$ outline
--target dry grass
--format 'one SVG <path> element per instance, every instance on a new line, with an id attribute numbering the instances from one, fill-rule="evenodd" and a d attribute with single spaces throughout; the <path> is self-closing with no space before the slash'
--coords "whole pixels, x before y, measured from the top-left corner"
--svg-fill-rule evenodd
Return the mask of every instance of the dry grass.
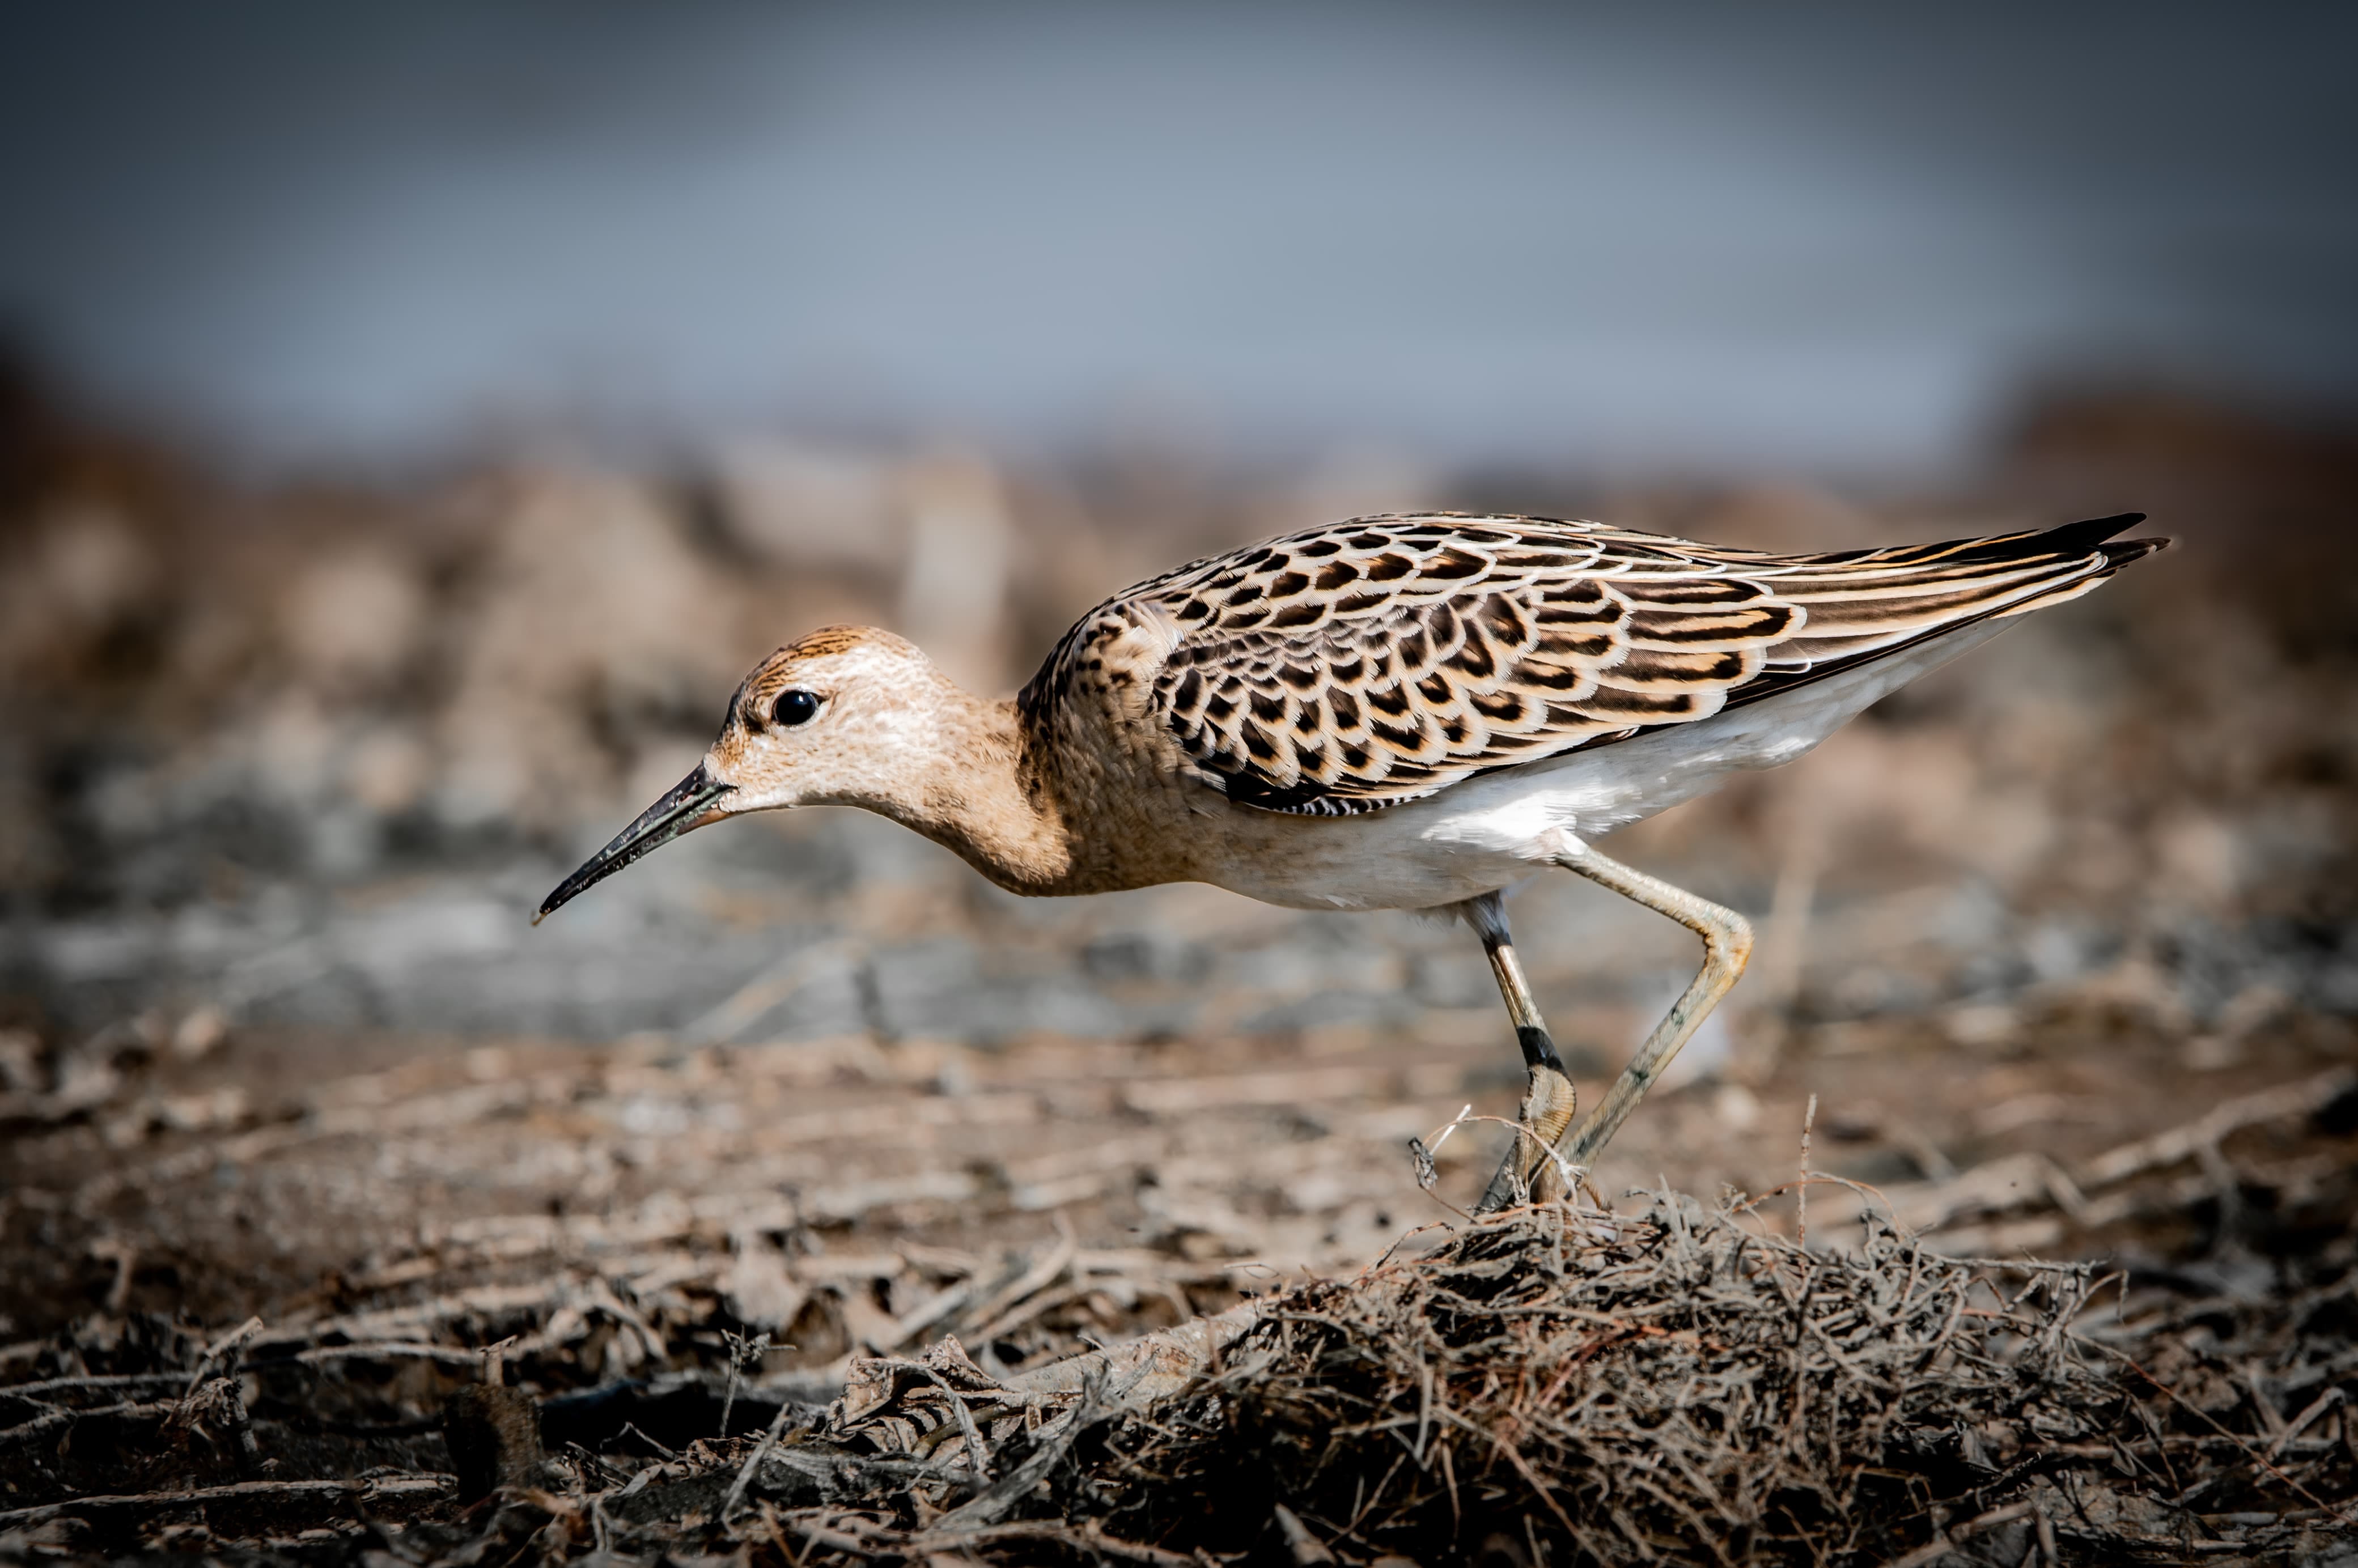
<path id="1" fill-rule="evenodd" d="M 444 1401 L 440 1421 L 407 1419 L 430 1384 L 499 1364 L 549 1387 L 615 1332 L 678 1336 L 613 1297 L 545 1309 L 532 1339 L 478 1356 L 452 1344 L 515 1325 L 490 1302 L 404 1330 L 439 1341 L 329 1345 L 355 1328 L 200 1343 L 147 1322 L 117 1326 L 167 1370 L 19 1383 L 11 1397 L 49 1410 L 0 1433 L 20 1454 L 70 1433 L 52 1478 L 81 1495 L 0 1513 L 8 1549 L 89 1556 L 176 1548 L 239 1558 L 290 1550 L 311 1561 L 528 1562 L 709 1552 L 785 1562 L 1722 1562 L 1836 1563 L 2046 1561 L 2283 1562 L 2358 1541 L 2358 1445 L 2340 1390 L 2358 1353 L 2358 1260 L 2346 1238 L 2310 1262 L 2292 1291 L 2261 1301 L 2136 1283 L 2093 1267 L 1955 1260 L 1878 1224 L 1855 1253 L 1814 1252 L 1768 1231 L 1746 1203 L 1712 1209 L 1663 1192 L 1619 1212 L 1554 1206 L 1420 1233 L 1357 1279 L 1287 1286 L 1203 1325 L 1065 1366 L 994 1378 L 944 1339 L 915 1359 L 857 1359 L 843 1394 L 824 1408 L 741 1390 L 733 1379 L 620 1383 L 545 1401 L 484 1383 Z M 455 1476 L 427 1466 L 438 1433 L 460 1461 Z"/>
<path id="2" fill-rule="evenodd" d="M 513 1562 L 746 1551 L 765 1563 L 884 1559 L 1269 1561 L 1641 1561 L 1659 1556 L 1874 1563 L 1933 1546 L 1936 1529 L 1990 1561 L 2019 1563 L 2044 1519 L 2068 1560 L 2278 1559 L 2342 1527 L 2356 1422 L 2339 1401 L 2357 1366 L 2352 1071 L 2277 1041 L 2229 1095 L 2168 1042 L 2045 1036 L 2037 1067 L 1893 1030 L 1841 1064 L 1814 1156 L 1840 1166 L 1877 1119 L 1980 1157 L 1951 1174 L 1867 1187 L 1825 1178 L 1724 1213 L 1639 1192 L 1621 1206 L 1400 1233 L 1487 1174 L 1482 1126 L 1443 1142 L 1436 1195 L 1421 1194 L 1405 1140 L 1473 1087 L 1492 1052 L 1481 1042 L 1289 1052 L 1245 1040 L 1174 1057 L 1052 1041 L 986 1054 L 936 1046 L 374 1048 L 233 1040 L 200 1061 L 120 1056 L 111 1082 L 17 1107 L 0 1228 L 17 1342 L 0 1346 L 0 1532 L 15 1553 Z M 1739 1136 L 1710 1088 L 1657 1097 L 1611 1151 L 1606 1179 L 1717 1166 L 1758 1187 L 1793 1171 L 1801 1085 L 1779 1078 Z M 1938 1255 L 2061 1244 L 2122 1267 L 1968 1265 Z M 2084 1121 L 2038 1119 L 2085 1092 L 2099 1067 L 2115 1088 Z"/>

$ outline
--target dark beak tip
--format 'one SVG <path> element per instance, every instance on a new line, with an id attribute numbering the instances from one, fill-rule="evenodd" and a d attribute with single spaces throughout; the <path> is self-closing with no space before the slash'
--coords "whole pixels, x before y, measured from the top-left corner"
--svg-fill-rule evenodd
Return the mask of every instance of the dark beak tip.
<path id="1" fill-rule="evenodd" d="M 536 927 L 551 914 L 591 886 L 695 827 L 706 810 L 733 787 L 715 781 L 701 764 L 549 893 L 531 918 L 530 925 Z"/>

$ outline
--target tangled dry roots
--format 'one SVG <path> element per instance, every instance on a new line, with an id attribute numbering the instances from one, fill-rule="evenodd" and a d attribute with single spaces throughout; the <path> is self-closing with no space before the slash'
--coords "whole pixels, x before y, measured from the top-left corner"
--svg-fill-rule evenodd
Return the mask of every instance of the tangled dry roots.
<path id="1" fill-rule="evenodd" d="M 1884 1238 L 1857 1261 L 1812 1256 L 1673 1201 L 1639 1225 L 1587 1233 L 1560 1210 L 1466 1237 L 1433 1259 L 1360 1285 L 1304 1290 L 1275 1306 L 1223 1371 L 1156 1422 L 1115 1429 L 1108 1443 L 1139 1483 L 1121 1488 L 1109 1521 L 1123 1534 L 1156 1539 L 1196 1511 L 1249 1516 L 1282 1502 L 1312 1530 L 1427 1559 L 1498 1533 L 1606 1562 L 1679 1557 L 1809 1562 L 1878 1553 L 1928 1536 L 1935 1500 L 1973 1511 L 2012 1488 L 1974 1473 L 1974 1459 L 2108 1430 L 2122 1403 L 2116 1383 L 2091 1368 L 2064 1332 L 2093 1284 L 2085 1269 L 2040 1270 L 2011 1302 L 1986 1289 L 1980 1275 Z"/>
<path id="2" fill-rule="evenodd" d="M 293 1475 L 0 1509 L 0 1558 L 179 1552 L 218 1561 L 517 1565 L 732 1556 L 755 1563 L 994 1563 L 1564 1564 L 1671 1562 L 1848 1564 L 2348 1562 L 2358 1556 L 2358 1422 L 2343 1406 L 2358 1378 L 2358 1250 L 2344 1234 L 2287 1261 L 2280 1290 L 2244 1295 L 2182 1273 L 2136 1289 L 2089 1266 L 1948 1260 L 1887 1228 L 1850 1254 L 1805 1251 L 1735 1202 L 1714 1211 L 1665 1193 L 1634 1215 L 1549 1205 L 1416 1236 L 1356 1280 L 1291 1286 L 1158 1336 L 1000 1379 L 945 1339 L 919 1357 L 860 1359 L 833 1405 L 778 1404 L 760 1433 L 590 1449 L 557 1441 L 557 1405 L 512 1386 L 468 1386 L 443 1402 L 440 1426 L 459 1475 L 437 1473 L 430 1453 L 346 1480 Z M 232 1422 L 168 1399 L 145 1474 L 169 1475 L 189 1422 L 247 1430 L 236 1378 L 202 1381 L 220 1347 L 161 1384 L 216 1390 Z M 0 1451 L 35 1456 L 70 1436 L 78 1452 L 139 1411 L 59 1409 L 0 1433 Z M 291 1413 L 265 1400 L 254 1411 L 270 1453 L 298 1455 Z M 307 1409 L 328 1409 L 364 1385 L 332 1380 Z M 250 1362 L 265 1394 L 295 1363 Z M 586 1395 L 640 1398 L 623 1382 Z"/>
<path id="3" fill-rule="evenodd" d="M 2243 1465 L 2246 1494 L 2273 1492 L 2275 1544 L 2289 1549 L 2303 1529 L 2346 1530 L 2298 1477 L 2131 1368 L 2128 1355 L 2075 1329 L 2103 1281 L 2089 1265 L 1988 1265 L 1942 1259 L 1886 1230 L 1852 1256 L 1817 1254 L 1668 1195 L 1637 1221 L 1546 1206 L 1460 1231 L 1430 1256 L 1278 1293 L 1179 1395 L 1140 1412 L 1109 1379 L 1052 1400 L 990 1382 L 945 1345 L 926 1363 L 873 1362 L 788 1465 L 817 1484 L 821 1453 L 925 1454 L 946 1483 L 934 1515 L 925 1485 L 827 1503 L 804 1488 L 809 1545 L 914 1555 L 947 1548 L 1033 1559 L 1054 1541 L 1086 1557 L 1209 1553 L 1303 1563 L 1404 1557 L 1416 1561 L 1824 1563 L 2021 1561 L 2033 1540 L 2094 1559 L 2179 1558 L 2195 1543 L 2234 1550 L 2194 1513 L 2161 1502 L 2198 1476 Z M 2310 1481 L 2346 1498 L 2349 1479 L 2310 1467 Z"/>

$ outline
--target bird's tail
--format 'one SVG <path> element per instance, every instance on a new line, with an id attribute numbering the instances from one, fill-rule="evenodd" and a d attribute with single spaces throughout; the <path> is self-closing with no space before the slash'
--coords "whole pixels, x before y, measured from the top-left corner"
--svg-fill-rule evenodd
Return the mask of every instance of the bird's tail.
<path id="1" fill-rule="evenodd" d="M 1796 634 L 1770 648 L 1763 676 L 1742 688 L 1734 701 L 1754 701 L 1976 622 L 2017 616 L 2079 598 L 2132 562 L 2168 545 L 2167 538 L 2114 539 L 2113 535 L 2143 520 L 2143 514 L 2126 514 L 2046 529 L 1920 545 L 1791 557 L 1773 581 L 1778 598 L 1801 605 L 1807 618 Z"/>

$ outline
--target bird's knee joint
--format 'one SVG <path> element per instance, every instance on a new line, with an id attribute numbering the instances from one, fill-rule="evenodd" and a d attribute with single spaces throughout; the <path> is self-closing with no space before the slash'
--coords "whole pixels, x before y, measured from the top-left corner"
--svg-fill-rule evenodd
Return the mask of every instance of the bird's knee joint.
<path id="1" fill-rule="evenodd" d="M 1726 925 L 1706 937 L 1706 951 L 1711 957 L 1739 974 L 1747 963 L 1755 943 L 1754 930 L 1748 919 L 1731 912 Z"/>

